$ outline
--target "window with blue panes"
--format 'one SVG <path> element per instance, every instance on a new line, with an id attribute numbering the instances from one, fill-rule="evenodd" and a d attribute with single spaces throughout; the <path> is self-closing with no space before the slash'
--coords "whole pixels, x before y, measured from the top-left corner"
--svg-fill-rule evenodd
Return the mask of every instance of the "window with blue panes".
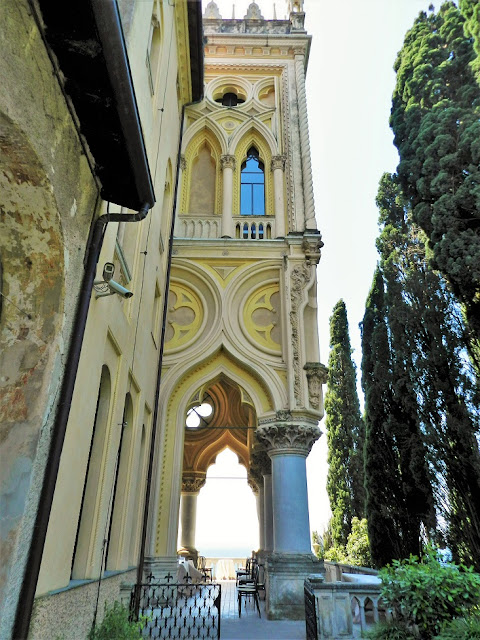
<path id="1" fill-rule="evenodd" d="M 264 164 L 260 161 L 258 152 L 255 147 L 251 147 L 248 151 L 246 159 L 241 168 L 241 186 L 240 211 L 241 215 L 257 215 L 255 216 L 265 215 L 265 183 Z"/>

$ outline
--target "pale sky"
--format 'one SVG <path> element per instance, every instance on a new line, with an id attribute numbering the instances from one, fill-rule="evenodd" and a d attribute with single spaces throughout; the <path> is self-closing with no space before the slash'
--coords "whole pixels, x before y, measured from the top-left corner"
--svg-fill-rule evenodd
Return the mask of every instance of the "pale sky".
<path id="1" fill-rule="evenodd" d="M 431 0 L 344 0 L 340 2 L 321 0 L 304 0 L 306 30 L 313 38 L 307 73 L 307 98 L 317 221 L 325 244 L 318 269 L 319 329 L 322 361 L 328 365 L 329 337 L 329 317 L 336 302 L 343 297 L 347 307 L 352 345 L 359 375 L 361 357 L 359 323 L 362 318 L 377 259 L 375 240 L 378 232 L 375 200 L 379 179 L 384 171 L 395 171 L 398 159 L 388 121 L 395 78 L 393 65 L 406 33 L 421 10 L 427 10 Z M 197 547 L 200 551 L 232 539 L 232 532 L 222 528 L 232 518 L 226 507 L 234 503 L 237 514 L 241 513 L 241 536 L 246 552 L 258 546 L 257 522 L 253 495 L 243 480 L 212 480 L 200 493 L 198 506 Z M 326 436 L 322 435 L 307 460 L 307 470 L 311 529 L 323 532 L 330 515 L 325 487 L 327 470 L 326 459 Z M 216 0 L 223 18 L 232 18 L 232 1 Z M 273 2 L 257 1 L 266 19 L 273 18 Z M 238 0 L 235 4 L 235 17 L 240 18 L 245 15 L 249 2 Z M 285 2 L 276 0 L 277 18 L 283 18 Z M 230 465 L 219 474 L 233 475 Z"/>

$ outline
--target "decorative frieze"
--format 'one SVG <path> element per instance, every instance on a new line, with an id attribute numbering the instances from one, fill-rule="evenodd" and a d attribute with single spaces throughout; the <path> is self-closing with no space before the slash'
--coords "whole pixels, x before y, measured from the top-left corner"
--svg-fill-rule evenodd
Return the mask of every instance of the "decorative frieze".
<path id="1" fill-rule="evenodd" d="M 304 367 L 306 373 L 308 385 L 309 399 L 310 405 L 315 409 L 320 409 L 320 405 L 322 393 L 322 385 L 327 383 L 328 370 L 326 366 L 321 363 L 309 363 L 307 362 Z"/>
<path id="2" fill-rule="evenodd" d="M 287 423 L 282 425 L 274 424 L 260 426 L 257 430 L 257 436 L 260 441 L 265 443 L 269 456 L 283 454 L 299 454 L 307 456 L 316 440 L 320 437 L 321 433 L 319 427 L 313 424 L 297 424 Z"/>

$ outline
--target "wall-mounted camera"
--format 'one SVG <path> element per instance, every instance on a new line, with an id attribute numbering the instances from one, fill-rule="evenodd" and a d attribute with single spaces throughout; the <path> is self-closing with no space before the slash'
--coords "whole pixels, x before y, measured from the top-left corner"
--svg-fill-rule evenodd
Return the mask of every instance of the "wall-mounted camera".
<path id="1" fill-rule="evenodd" d="M 94 280 L 94 287 L 96 298 L 109 296 L 112 295 L 117 294 L 126 299 L 133 297 L 133 293 L 112 279 L 115 271 L 115 264 L 108 262 L 104 264 L 103 273 L 103 280 Z"/>

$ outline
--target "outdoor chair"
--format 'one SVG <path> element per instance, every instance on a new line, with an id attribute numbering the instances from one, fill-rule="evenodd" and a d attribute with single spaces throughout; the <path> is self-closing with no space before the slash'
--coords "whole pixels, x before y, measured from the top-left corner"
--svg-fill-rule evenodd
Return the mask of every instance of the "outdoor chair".
<path id="1" fill-rule="evenodd" d="M 197 565 L 198 570 L 202 572 L 206 581 L 209 580 L 212 582 L 212 567 L 207 567 L 205 566 L 206 562 L 206 558 L 203 556 L 198 556 L 198 567 Z"/>
<path id="2" fill-rule="evenodd" d="M 247 558 L 246 561 L 245 567 L 242 567 L 236 570 L 236 586 L 238 586 L 241 582 L 245 582 L 245 580 L 249 577 L 251 577 L 251 558 Z"/>
<path id="3" fill-rule="evenodd" d="M 254 564 L 252 572 L 252 581 L 248 581 L 237 585 L 237 589 L 238 607 L 239 617 L 241 617 L 241 604 L 242 598 L 248 599 L 253 598 L 260 618 L 261 614 L 259 603 L 258 589 L 257 589 L 259 569 L 258 565 Z"/>

